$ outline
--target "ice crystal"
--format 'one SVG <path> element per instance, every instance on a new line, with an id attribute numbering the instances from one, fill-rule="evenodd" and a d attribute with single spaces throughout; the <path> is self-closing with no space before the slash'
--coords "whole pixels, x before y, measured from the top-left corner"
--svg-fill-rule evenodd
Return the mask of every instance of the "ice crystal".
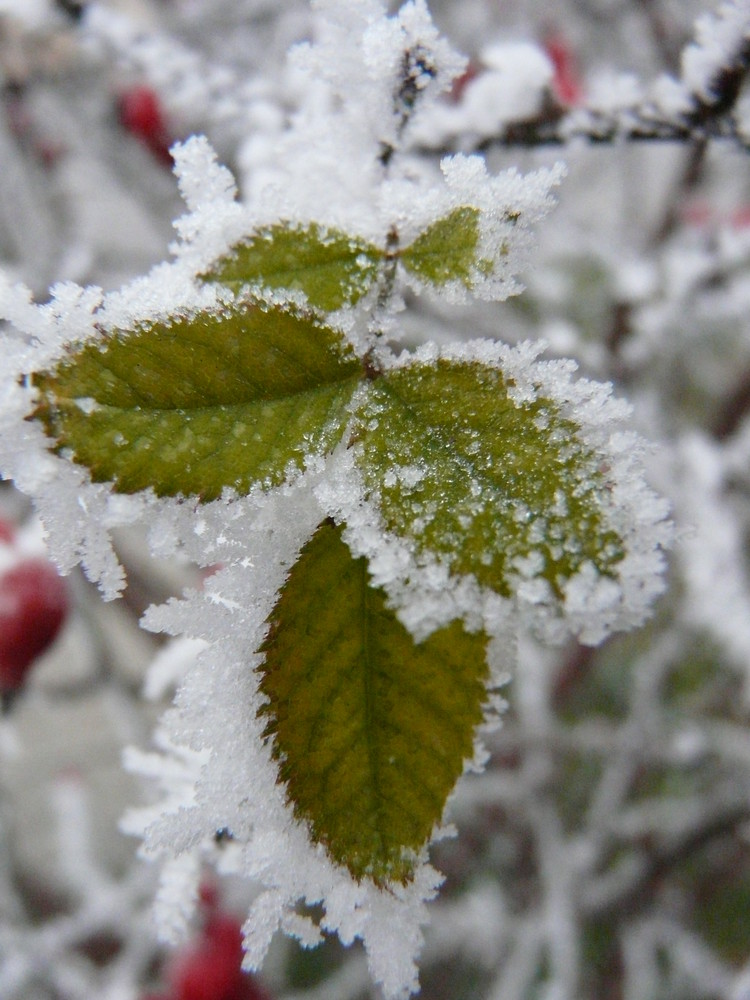
<path id="1" fill-rule="evenodd" d="M 423 844 L 403 880 L 357 876 L 313 837 L 315 824 L 296 815 L 263 721 L 270 699 L 260 680 L 270 621 L 302 549 L 323 522 L 335 521 L 351 554 L 408 630 L 407 647 L 458 621 L 472 636 L 486 635 L 489 685 L 484 726 L 494 725 L 500 704 L 496 691 L 514 664 L 516 637 L 530 627 L 548 641 L 575 635 L 587 643 L 642 622 L 661 585 L 663 550 L 671 541 L 665 506 L 644 483 L 641 440 L 627 429 L 628 408 L 612 398 L 610 387 L 573 377 L 573 363 L 539 361 L 542 344 L 512 348 L 487 340 L 399 353 L 385 342 L 399 340 L 397 319 L 404 289 L 454 302 L 516 294 L 533 226 L 547 211 L 564 168 L 490 176 L 481 157 L 450 156 L 435 170 L 421 166 L 410 150 L 419 140 L 420 123 L 465 64 L 439 36 L 422 0 L 407 3 L 391 18 L 379 0 L 318 0 L 313 40 L 293 50 L 287 83 L 295 79 L 300 102 L 286 129 L 275 119 L 274 162 L 250 177 L 242 195 L 206 140 L 196 136 L 172 150 L 187 213 L 178 221 L 172 259 L 114 293 L 59 284 L 43 306 L 6 280 L 0 289 L 0 312 L 8 322 L 0 384 L 0 470 L 33 497 L 48 534 L 52 555 L 65 572 L 78 563 L 111 599 L 125 584 L 109 535 L 115 526 L 144 525 L 154 556 L 181 554 L 203 566 L 221 564 L 200 590 L 147 611 L 144 626 L 179 638 L 152 667 L 145 693 L 154 698 L 177 685 L 176 699 L 157 732 L 155 753 L 129 752 L 126 766 L 156 782 L 161 799 L 127 816 L 124 828 L 143 837 L 143 853 L 164 863 L 157 913 L 162 935 L 175 941 L 188 927 L 203 862 L 259 886 L 244 927 L 247 966 L 259 966 L 277 929 L 313 946 L 324 931 L 363 941 L 373 976 L 389 998 L 406 997 L 418 988 L 416 964 L 427 908 L 441 881 Z M 174 477 L 174 441 L 155 442 L 141 392 L 142 352 L 174 342 L 184 372 L 192 359 L 187 329 L 205 351 L 222 354 L 217 381 L 232 386 L 231 352 L 248 332 L 250 311 L 278 332 L 280 317 L 304 317 L 305 345 L 320 331 L 347 358 L 347 392 L 319 443 L 304 413 L 288 433 L 300 432 L 271 472 L 205 481 L 216 441 L 209 439 L 188 487 Z M 116 352 L 138 370 L 124 384 L 145 445 L 173 449 L 168 484 L 137 457 L 138 477 L 128 481 L 113 464 L 85 463 L 85 450 L 60 432 L 65 405 L 87 433 L 106 404 L 100 385 L 119 378 L 109 363 Z M 468 384 L 452 394 L 461 443 L 438 441 L 433 416 L 401 405 L 410 391 L 440 402 L 438 374 Z M 485 54 L 490 76 L 518 68 L 530 51 L 518 46 Z M 160 405 L 183 432 L 192 373 Z M 469 753 L 457 769 L 480 769 L 484 759 L 481 726 L 468 734 Z M 501 455 L 504 428 L 486 401 L 491 381 L 515 432 Z M 268 395 L 278 391 L 283 348 L 269 335 Z M 540 97 L 549 83 L 550 64 L 537 50 L 528 71 Z M 495 503 L 510 541 L 505 564 L 497 530 L 486 529 Z M 441 797 L 432 841 L 449 833 L 447 804 Z M 542 482 L 543 512 L 529 508 L 524 488 Z M 453 510 L 456 469 L 487 473 L 467 480 Z M 296 247 L 307 262 L 304 276 L 286 265 Z M 95 374 L 77 397 L 77 378 L 89 363 Z M 170 376 L 163 366 L 145 371 L 153 383 Z M 123 427 L 109 446 L 131 445 Z M 318 925 L 299 903 L 321 908 Z M 582 512 L 568 533 L 570 507 Z M 226 831 L 226 849 L 217 846 L 217 832 Z M 309 275 L 326 269 L 328 285 Z"/>

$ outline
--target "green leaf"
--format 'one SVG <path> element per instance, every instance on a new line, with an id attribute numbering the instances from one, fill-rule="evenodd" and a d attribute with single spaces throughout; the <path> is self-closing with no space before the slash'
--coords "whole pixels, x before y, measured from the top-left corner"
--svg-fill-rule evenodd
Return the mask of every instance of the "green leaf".
<path id="1" fill-rule="evenodd" d="M 401 252 L 400 258 L 405 268 L 423 280 L 438 286 L 444 285 L 450 281 L 460 281 L 468 288 L 472 287 L 477 269 L 484 270 L 491 262 L 476 259 L 480 237 L 479 210 L 469 206 L 463 206 L 455 209 L 446 216 L 431 225 L 408 247 Z"/>
<path id="2" fill-rule="evenodd" d="M 361 365 L 339 333 L 301 313 L 249 304 L 241 312 L 205 313 L 109 334 L 104 341 L 76 347 L 51 370 L 32 376 L 41 401 L 30 417 L 41 420 L 56 449 L 88 468 L 94 481 L 112 481 L 118 492 L 132 493 L 152 487 L 158 496 L 193 495 L 205 501 L 218 497 L 226 486 L 244 494 L 255 484 L 276 485 L 286 478 L 290 467 L 303 468 L 306 456 L 324 454 L 339 441 L 348 417 L 347 405 L 362 375 Z"/>
<path id="3" fill-rule="evenodd" d="M 238 291 L 245 285 L 259 284 L 271 288 L 303 291 L 312 306 L 327 311 L 333 311 L 347 304 L 353 304 L 366 293 L 376 277 L 383 252 L 373 245 L 337 230 L 323 228 L 314 223 L 306 227 L 293 227 L 284 222 L 263 229 L 249 239 L 238 244 L 204 278 L 211 281 L 218 281 Z"/>
<path id="4" fill-rule="evenodd" d="M 267 721 L 265 736 L 273 739 L 273 753 L 280 763 L 280 774 L 297 817 L 308 822 L 312 841 L 323 844 L 334 861 L 346 866 L 356 879 L 370 878 L 378 884 L 409 881 L 418 851 L 428 842 L 451 791 L 473 749 L 474 728 L 482 721 L 488 673 L 484 657 L 485 636 L 468 634 L 456 621 L 418 645 L 387 606 L 383 592 L 369 584 L 365 559 L 353 558 L 332 521 L 321 525 L 292 570 L 271 617 L 271 630 L 262 648 L 266 655 L 260 686 L 269 701 L 260 711 Z"/>
<path id="5" fill-rule="evenodd" d="M 515 591 L 519 577 L 543 577 L 560 597 L 565 582 L 590 560 L 600 573 L 610 574 L 623 554 L 620 538 L 604 526 L 601 511 L 606 485 L 596 456 L 581 442 L 577 424 L 562 417 L 554 401 L 543 398 L 516 404 L 507 393 L 510 386 L 499 369 L 476 362 L 442 359 L 433 365 L 415 364 L 388 372 L 370 384 L 370 392 L 358 413 L 354 436 L 360 441 L 358 459 L 368 489 L 379 504 L 386 529 L 416 545 L 418 551 L 436 553 L 455 574 L 473 574 L 480 583 L 507 597 Z"/>

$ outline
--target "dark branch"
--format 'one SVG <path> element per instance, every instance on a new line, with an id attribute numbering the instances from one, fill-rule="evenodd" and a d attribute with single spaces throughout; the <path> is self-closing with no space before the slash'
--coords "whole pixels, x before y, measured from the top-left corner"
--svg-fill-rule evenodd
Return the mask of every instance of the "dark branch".
<path id="1" fill-rule="evenodd" d="M 718 440 L 723 441 L 731 437 L 738 429 L 750 412 L 750 372 L 745 372 L 733 390 L 724 401 L 714 421 L 711 429 L 714 437 Z"/>
<path id="2" fill-rule="evenodd" d="M 737 837 L 750 816 L 750 811 L 746 803 L 729 804 L 723 809 L 717 808 L 714 814 L 706 817 L 705 822 L 675 838 L 652 847 L 645 852 L 645 863 L 638 877 L 617 896 L 604 901 L 590 910 L 589 915 L 599 918 L 614 916 L 621 920 L 643 909 L 644 903 L 656 893 L 662 881 L 711 843 L 726 837 Z"/>
<path id="3" fill-rule="evenodd" d="M 394 111 L 398 122 L 396 132 L 399 141 L 414 111 L 426 79 L 434 78 L 436 71 L 431 55 L 426 49 L 419 45 L 412 49 L 407 49 L 403 54 L 399 84 L 394 96 Z M 382 144 L 379 160 L 387 167 L 395 151 L 394 144 L 386 142 Z"/>
<path id="4" fill-rule="evenodd" d="M 529 148 L 545 146 L 564 146 L 575 140 L 584 140 L 592 144 L 610 144 L 615 141 L 638 142 L 670 142 L 703 144 L 710 140 L 730 140 L 750 149 L 748 138 L 740 134 L 732 114 L 750 69 L 750 37 L 742 37 L 736 50 L 706 86 L 706 94 L 688 91 L 692 109 L 669 118 L 655 104 L 645 101 L 641 105 L 619 108 L 612 112 L 582 108 L 569 111 L 548 96 L 538 114 L 531 118 L 509 122 L 496 134 L 479 138 L 467 147 L 457 135 L 454 143 L 441 143 L 439 147 L 423 150 L 432 153 L 449 153 L 460 147 L 465 152 L 479 152 L 498 147 Z"/>
<path id="5" fill-rule="evenodd" d="M 745 38 L 732 59 L 721 69 L 709 85 L 711 98 L 707 100 L 697 95 L 692 95 L 697 107 L 693 117 L 698 122 L 713 117 L 729 114 L 735 106 L 745 79 L 750 68 L 750 38 Z"/>
<path id="6" fill-rule="evenodd" d="M 671 36 L 657 0 L 636 0 L 636 6 L 640 8 L 648 24 L 653 41 L 661 55 L 665 68 L 675 74 L 679 71 L 680 49 L 680 44 Z"/>
<path id="7" fill-rule="evenodd" d="M 57 0 L 57 4 L 60 9 L 75 21 L 81 21 L 87 5 L 81 0 Z"/>
<path id="8" fill-rule="evenodd" d="M 549 146 L 565 146 L 576 140 L 584 140 L 593 145 L 608 145 L 616 141 L 635 142 L 649 142 L 704 143 L 710 140 L 731 140 L 746 148 L 750 145 L 747 139 L 738 132 L 736 124 L 727 113 L 718 111 L 719 106 L 702 104 L 700 110 L 678 119 L 658 118 L 653 107 L 631 108 L 611 116 L 596 110 L 567 113 L 557 109 L 553 112 L 548 111 L 534 118 L 508 123 L 503 132 L 482 138 L 473 144 L 455 143 L 463 152 L 482 152 L 492 148 L 531 148 Z M 457 151 L 452 144 L 443 144 L 435 148 L 423 148 L 424 152 L 446 154 Z"/>

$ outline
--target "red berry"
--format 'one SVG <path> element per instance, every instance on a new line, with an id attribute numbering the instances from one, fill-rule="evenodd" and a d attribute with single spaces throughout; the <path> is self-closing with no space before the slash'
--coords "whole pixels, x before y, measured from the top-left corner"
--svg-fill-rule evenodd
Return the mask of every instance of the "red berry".
<path id="1" fill-rule="evenodd" d="M 219 906 L 219 890 L 215 883 L 205 880 L 199 884 L 198 896 L 201 907 L 205 915 L 209 915 L 217 911 Z"/>
<path id="2" fill-rule="evenodd" d="M 579 74 L 574 53 L 567 41 L 562 35 L 550 32 L 544 40 L 544 48 L 554 68 L 553 87 L 555 95 L 562 105 L 575 106 L 581 103 L 583 99 L 583 87 Z"/>
<path id="3" fill-rule="evenodd" d="M 734 209 L 730 216 L 729 221 L 731 226 L 736 229 L 745 229 L 750 227 L 750 206 L 746 205 L 742 205 Z"/>
<path id="4" fill-rule="evenodd" d="M 68 600 L 66 585 L 53 566 L 44 558 L 22 560 L 0 575 L 0 693 L 11 693 L 19 690 L 30 667 L 55 639 L 67 614 Z"/>
<path id="5" fill-rule="evenodd" d="M 242 971 L 242 935 L 240 922 L 231 917 L 223 915 L 211 915 L 207 921 L 202 938 L 191 948 L 176 959 L 169 977 L 172 987 L 171 994 L 174 1000 L 268 1000 L 267 995 L 250 975 Z"/>
<path id="6" fill-rule="evenodd" d="M 16 535 L 16 531 L 14 526 L 10 522 L 0 519 L 0 542 L 10 546 L 15 541 Z"/>
<path id="7" fill-rule="evenodd" d="M 453 103 L 458 103 L 462 98 L 467 85 L 473 81 L 477 76 L 479 72 L 477 65 L 474 63 L 469 63 L 465 71 L 453 80 L 449 94 L 449 100 Z"/>
<path id="8" fill-rule="evenodd" d="M 149 86 L 137 85 L 123 92 L 118 99 L 119 120 L 124 128 L 143 143 L 157 159 L 171 166 L 172 161 L 169 153 L 170 139 L 161 104 L 156 93 Z"/>

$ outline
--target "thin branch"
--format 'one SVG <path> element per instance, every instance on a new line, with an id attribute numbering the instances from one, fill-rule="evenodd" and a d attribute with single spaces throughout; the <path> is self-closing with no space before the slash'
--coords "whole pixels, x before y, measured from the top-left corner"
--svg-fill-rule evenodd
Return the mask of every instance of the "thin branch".
<path id="1" fill-rule="evenodd" d="M 589 675 L 594 666 L 596 650 L 592 647 L 575 643 L 571 648 L 567 657 L 563 659 L 554 678 L 551 693 L 551 704 L 559 711 L 565 704 L 569 696 Z"/>
<path id="2" fill-rule="evenodd" d="M 647 104 L 608 113 L 593 109 L 563 113 L 556 105 L 533 118 L 507 123 L 502 132 L 481 138 L 474 143 L 443 143 L 436 147 L 422 146 L 420 152 L 445 155 L 455 152 L 459 145 L 462 152 L 483 152 L 495 148 L 531 148 L 562 146 L 582 140 L 592 145 L 608 145 L 616 142 L 630 142 L 695 144 L 727 139 L 746 149 L 750 144 L 747 137 L 740 133 L 735 122 L 724 112 L 707 112 L 707 105 L 701 105 L 700 111 L 674 119 L 659 116 L 658 111 L 653 105 Z"/>
<path id="3" fill-rule="evenodd" d="M 651 247 L 657 247 L 664 243 L 675 230 L 679 222 L 681 209 L 685 202 L 687 195 L 697 187 L 703 176 L 707 150 L 708 146 L 706 140 L 699 140 L 686 151 L 686 160 L 680 177 L 668 202 L 660 223 L 650 237 Z"/>
<path id="4" fill-rule="evenodd" d="M 733 57 L 724 64 L 709 83 L 707 89 L 711 96 L 710 100 L 695 94 L 691 95 L 696 105 L 696 110 L 693 117 L 697 121 L 726 114 L 732 111 L 737 101 L 744 81 L 750 69 L 750 37 L 745 36 Z"/>
<path id="5" fill-rule="evenodd" d="M 657 0 L 635 0 L 635 4 L 641 11 L 648 25 L 653 41 L 661 56 L 664 66 L 670 71 L 675 73 L 679 70 L 680 46 L 674 38 L 670 36 L 665 20 L 658 6 Z"/>
<path id="6" fill-rule="evenodd" d="M 720 441 L 725 441 L 733 435 L 750 412 L 750 371 L 746 371 L 742 376 L 736 386 L 723 401 L 718 413 L 715 418 L 711 430 L 714 437 Z"/>
<path id="7" fill-rule="evenodd" d="M 641 856 L 638 874 L 623 887 L 623 891 L 595 903 L 588 910 L 588 915 L 598 917 L 615 916 L 620 920 L 637 911 L 642 911 L 646 900 L 654 894 L 665 878 L 713 841 L 729 836 L 738 836 L 740 829 L 747 823 L 750 813 L 747 803 L 731 804 L 707 817 L 705 823 L 687 831 L 683 835 L 651 848 L 645 856 Z"/>
<path id="8" fill-rule="evenodd" d="M 743 135 L 732 115 L 744 83 L 750 71 L 750 35 L 742 35 L 735 50 L 699 92 L 681 81 L 690 110 L 670 116 L 651 100 L 606 111 L 595 108 L 578 108 L 570 112 L 548 95 L 537 115 L 529 118 L 505 123 L 501 131 L 494 134 L 477 138 L 474 143 L 462 144 L 458 135 L 454 143 L 465 152 L 481 152 L 493 148 L 529 148 L 567 145 L 576 140 L 583 140 L 596 145 L 618 142 L 675 142 L 701 145 L 711 140 L 731 140 L 746 149 L 750 148 L 748 137 Z M 437 147 L 424 147 L 423 152 L 454 153 L 453 144 L 443 142 Z"/>

